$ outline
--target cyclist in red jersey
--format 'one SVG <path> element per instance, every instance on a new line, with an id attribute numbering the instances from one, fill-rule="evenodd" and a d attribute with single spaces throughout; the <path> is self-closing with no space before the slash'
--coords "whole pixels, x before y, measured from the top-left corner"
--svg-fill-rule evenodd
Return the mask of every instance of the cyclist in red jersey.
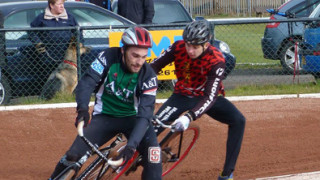
<path id="1" fill-rule="evenodd" d="M 236 163 L 241 147 L 245 126 L 245 118 L 239 110 L 228 100 L 224 96 L 222 81 L 225 77 L 225 60 L 223 54 L 215 47 L 209 43 L 211 36 L 209 22 L 205 20 L 191 22 L 185 28 L 183 34 L 183 40 L 179 40 L 174 43 L 156 59 L 150 64 L 157 73 L 168 64 L 174 62 L 177 79 L 173 93 L 167 101 L 161 106 L 155 115 L 162 121 L 173 121 L 176 126 L 176 130 L 183 131 L 187 129 L 190 122 L 200 118 L 205 113 L 211 117 L 229 126 L 228 134 L 226 158 L 223 170 L 217 180 L 232 180 Z"/>

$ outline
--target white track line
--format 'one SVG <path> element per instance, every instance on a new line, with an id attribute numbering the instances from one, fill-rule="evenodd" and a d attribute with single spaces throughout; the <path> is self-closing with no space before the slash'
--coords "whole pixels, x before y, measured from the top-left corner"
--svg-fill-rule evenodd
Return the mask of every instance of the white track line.
<path id="1" fill-rule="evenodd" d="M 225 97 L 231 101 L 239 101 L 258 100 L 278 99 L 289 98 L 320 98 L 320 93 L 315 93 L 313 94 L 301 94 L 299 95 L 295 94 L 277 95 L 273 95 L 253 96 L 243 96 Z M 24 105 L 4 106 L 0 106 L 0 111 L 22 110 L 39 109 L 59 108 L 61 108 L 76 107 L 76 103 L 59 103 L 55 104 L 48 104 L 28 105 Z M 163 103 L 167 100 L 165 99 L 158 99 L 157 98 L 156 103 Z M 95 103 L 91 102 L 90 102 L 89 106 L 91 106 Z"/>
<path id="2" fill-rule="evenodd" d="M 316 172 L 305 173 L 295 174 L 280 176 L 269 177 L 263 178 L 258 178 L 254 180 L 320 180 L 320 171 L 316 171 Z"/>

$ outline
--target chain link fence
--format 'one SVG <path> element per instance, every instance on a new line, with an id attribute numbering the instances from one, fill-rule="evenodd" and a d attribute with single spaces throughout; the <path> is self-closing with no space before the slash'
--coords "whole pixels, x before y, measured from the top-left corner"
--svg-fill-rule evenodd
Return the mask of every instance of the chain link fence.
<path id="1" fill-rule="evenodd" d="M 258 16 L 269 15 L 266 10 L 270 8 L 276 8 L 288 1 L 286 0 L 180 0 L 180 1 L 192 16 L 200 16 L 218 14 L 225 14 L 241 16 Z"/>
<path id="2" fill-rule="evenodd" d="M 311 86 L 320 71 L 317 64 L 313 65 L 307 62 L 311 55 L 314 62 L 319 56 L 320 52 L 318 42 L 311 42 L 314 40 L 320 40 L 316 38 L 308 38 L 309 43 L 304 40 L 305 25 L 309 23 L 308 28 L 314 31 L 318 29 L 320 19 L 310 19 L 274 20 L 258 19 L 260 20 L 215 21 L 211 21 L 216 39 L 224 41 L 229 47 L 232 52 L 228 53 L 225 44 L 222 43 L 218 44 L 228 58 L 235 57 L 236 61 L 236 66 L 224 81 L 226 90 L 253 85 L 262 87 L 260 94 L 265 94 L 263 86 L 268 85 L 274 85 L 302 83 L 306 83 L 306 86 Z M 32 96 L 39 96 L 50 92 L 43 92 L 44 87 L 50 76 L 60 66 L 65 66 L 71 69 L 76 67 L 76 75 L 80 78 L 90 64 L 101 51 L 109 47 L 111 43 L 118 45 L 121 39 L 110 41 L 110 34 L 116 32 L 121 32 L 128 27 L 120 26 L 108 27 L 67 28 L 33 29 L 0 29 L 1 38 L 0 47 L 2 51 L 0 63 L 1 67 L 0 100 L 2 104 L 7 104 L 10 100 L 21 97 Z M 70 41 L 61 41 L 62 38 L 50 39 L 50 36 L 43 38 L 46 39 L 43 52 L 37 51 L 36 44 L 31 43 L 30 38 L 30 33 L 38 33 L 42 31 L 71 31 L 75 38 L 76 50 L 71 52 L 66 51 L 71 44 Z M 154 36 L 155 45 L 149 53 L 153 55 L 159 55 L 165 48 L 159 45 L 166 42 L 166 36 L 171 33 L 168 33 L 159 37 Z M 185 24 L 174 24 L 176 25 L 158 26 L 154 25 L 144 26 L 151 31 L 160 31 L 176 29 L 181 33 Z M 171 92 L 173 87 L 171 80 L 161 80 L 159 93 L 166 92 Z M 89 47 L 90 51 L 85 52 L 81 55 L 81 47 L 78 42 L 82 42 L 85 47 Z M 174 36 L 174 40 L 182 39 L 181 34 L 178 36 Z M 52 88 L 61 87 L 61 84 L 53 84 Z M 74 76 L 65 74 L 65 80 Z M 277 38 L 281 39 L 277 45 L 274 40 Z M 275 29 L 274 25 L 278 23 L 280 24 Z M 304 71 L 305 66 L 308 70 Z"/>

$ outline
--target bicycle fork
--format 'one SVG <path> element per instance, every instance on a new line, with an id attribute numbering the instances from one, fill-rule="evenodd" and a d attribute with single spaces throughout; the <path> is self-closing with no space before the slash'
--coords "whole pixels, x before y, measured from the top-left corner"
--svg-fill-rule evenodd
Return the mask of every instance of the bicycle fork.
<path id="1" fill-rule="evenodd" d="M 182 146 L 183 136 L 183 131 L 176 135 L 180 135 L 179 140 L 178 152 L 174 153 L 173 151 L 172 153 L 172 148 L 166 145 L 164 145 L 168 147 L 166 147 L 162 148 L 162 156 L 163 160 L 161 161 L 174 162 L 175 162 L 179 160 Z M 160 146 L 162 147 L 169 139 L 170 138 L 174 138 L 174 132 L 170 132 L 172 133 L 167 134 L 165 138 L 160 142 Z"/>

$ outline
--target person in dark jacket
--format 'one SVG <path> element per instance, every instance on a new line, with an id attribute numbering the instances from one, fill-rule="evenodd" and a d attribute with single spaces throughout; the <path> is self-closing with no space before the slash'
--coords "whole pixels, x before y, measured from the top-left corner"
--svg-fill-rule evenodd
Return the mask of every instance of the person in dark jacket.
<path id="1" fill-rule="evenodd" d="M 99 54 L 79 82 L 76 88 L 77 115 L 75 125 L 77 126 L 80 121 L 84 120 L 84 135 L 94 144 L 102 146 L 118 133 L 122 133 L 127 137 L 128 141 L 123 151 L 113 160 L 119 160 L 123 159 L 125 163 L 132 158 L 136 150 L 142 155 L 142 167 L 143 165 L 142 179 L 151 180 L 160 180 L 162 173 L 161 151 L 151 120 L 153 116 L 157 87 L 157 76 L 150 66 L 146 61 L 148 50 L 152 45 L 152 38 L 150 33 L 142 27 L 134 26 L 125 30 L 122 36 L 123 48 L 117 47 L 109 48 Z M 71 162 L 77 161 L 91 149 L 89 148 L 78 135 L 70 148 L 58 163 L 51 177 L 53 179 L 67 167 Z M 91 121 L 89 113 L 89 103 L 92 92 L 96 92 L 96 98 Z"/>
<path id="2" fill-rule="evenodd" d="M 118 0 L 118 14 L 136 23 L 137 24 L 151 24 L 154 16 L 155 11 L 154 10 L 154 4 L 153 0 Z"/>
<path id="3" fill-rule="evenodd" d="M 72 36 L 76 36 L 74 30 L 37 30 L 33 31 L 30 31 L 29 36 L 30 40 L 35 46 L 36 52 L 37 52 L 36 56 L 45 61 L 46 66 L 55 65 L 62 61 L 62 59 L 69 44 L 70 40 Z M 76 19 L 72 15 L 68 13 L 64 7 L 65 0 L 48 0 L 48 6 L 45 10 L 45 12 L 40 14 L 31 22 L 30 27 L 71 27 L 78 26 Z"/>

